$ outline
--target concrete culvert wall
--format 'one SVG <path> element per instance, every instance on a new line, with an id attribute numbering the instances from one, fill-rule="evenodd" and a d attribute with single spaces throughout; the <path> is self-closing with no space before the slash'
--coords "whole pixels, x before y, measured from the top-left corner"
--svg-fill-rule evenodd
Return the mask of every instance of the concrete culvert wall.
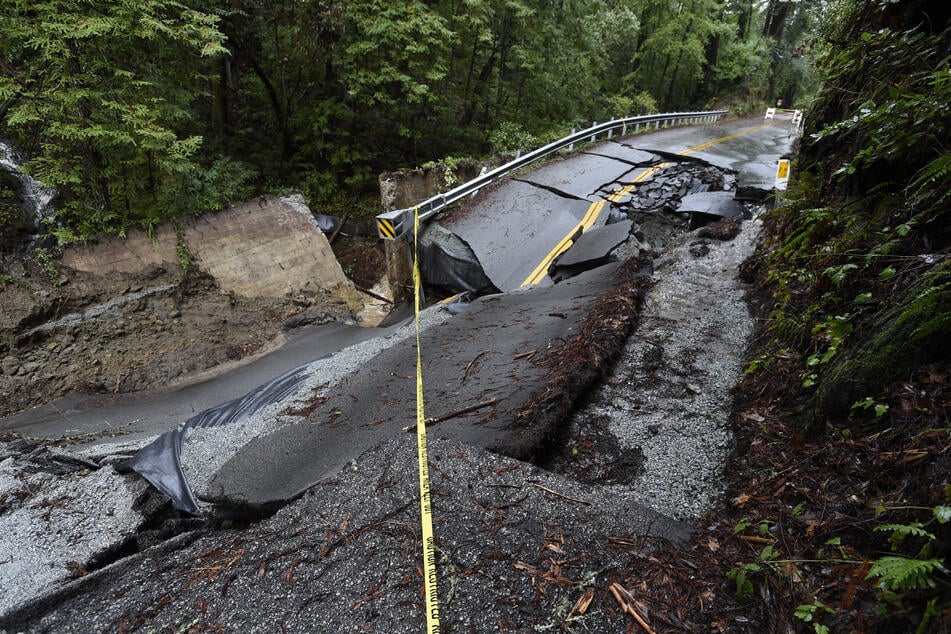
<path id="1" fill-rule="evenodd" d="M 69 247 L 63 255 L 63 264 L 82 271 L 116 270 L 140 274 L 153 266 L 176 266 L 183 257 L 188 257 L 202 270 L 211 275 L 223 290 L 247 297 L 278 297 L 301 292 L 312 287 L 332 291 L 348 282 L 325 237 L 310 213 L 276 198 L 259 198 L 226 210 L 190 219 L 184 223 L 181 246 L 172 225 L 162 225 L 151 237 L 143 231 L 131 231 L 126 238 L 108 237 L 95 244 Z"/>

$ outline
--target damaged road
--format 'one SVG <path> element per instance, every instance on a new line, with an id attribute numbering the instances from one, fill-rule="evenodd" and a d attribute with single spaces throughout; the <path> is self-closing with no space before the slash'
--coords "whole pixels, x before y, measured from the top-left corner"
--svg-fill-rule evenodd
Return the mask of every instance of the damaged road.
<path id="1" fill-rule="evenodd" d="M 632 167 L 644 152 L 630 147 L 632 159 L 616 161 L 620 172 L 602 175 L 592 201 L 571 199 L 522 181 L 504 185 L 552 209 L 532 210 L 523 198 L 508 202 L 512 223 L 483 225 L 483 233 L 502 232 L 489 241 L 499 250 L 489 257 L 476 240 L 463 239 L 487 266 L 484 274 L 501 289 L 520 287 L 532 271 L 502 274 L 500 265 L 532 241 L 524 234 L 540 216 L 578 226 L 596 204 L 599 212 L 570 242 L 592 230 L 558 261 L 565 279 L 555 284 L 546 274 L 534 288 L 477 299 L 457 316 L 438 306 L 423 312 L 423 359 L 428 415 L 441 422 L 431 424 L 430 456 L 442 619 L 449 631 L 508 631 L 575 626 L 591 632 L 621 632 L 631 621 L 617 601 L 621 571 L 637 567 L 659 540 L 683 544 L 692 519 L 717 496 L 719 461 L 731 445 L 725 417 L 734 367 L 725 358 L 710 367 L 701 357 L 725 354 L 739 360 L 745 335 L 740 325 L 722 349 L 712 347 L 742 303 L 734 262 L 745 247 L 713 241 L 734 231 L 689 232 L 689 218 L 675 209 L 692 187 L 716 187 L 716 178 L 697 175 L 703 169 L 729 183 L 729 174 L 695 162 L 655 170 L 621 194 L 616 187 L 661 166 Z M 116 510 L 131 509 L 109 544 L 71 559 L 68 538 L 41 562 L 57 574 L 0 606 L 0 627 L 12 631 L 163 630 L 417 632 L 423 624 L 415 438 L 402 430 L 414 420 L 413 350 L 407 327 L 304 365 L 288 398 L 250 409 L 222 428 L 196 427 L 183 431 L 179 465 L 199 511 L 237 516 L 234 520 L 188 520 L 144 492 L 141 478 L 89 455 L 65 477 L 105 479 L 116 492 L 139 501 Z M 42 513 L 42 502 L 71 495 L 27 486 L 6 497 L 1 515 L 25 510 Z M 153 546 L 139 541 L 134 533 L 162 524 L 178 526 L 178 536 Z M 12 480 L 24 481 L 24 458 L 12 450 L 0 464 Z M 38 531 L 55 531 L 75 507 L 54 505 Z M 605 411 L 614 386 L 629 384 L 616 412 Z M 0 588 L 18 583 L 8 567 L 0 557 Z M 475 229 L 478 211 L 460 211 L 454 220 Z M 595 385 L 621 354 L 620 363 L 602 393 Z M 698 334 L 680 342 L 680 328 L 690 321 Z M 661 422 L 633 416 L 637 412 L 671 414 Z M 565 238 L 554 222 L 537 234 Z M 617 223 L 596 234 L 613 207 Z M 576 420 L 563 424 L 577 404 L 588 404 Z M 670 614 L 653 625 L 678 626 Z M 660 203 L 665 186 L 678 192 Z M 622 143 L 612 142 L 610 151 L 627 152 Z M 550 243 L 533 268 L 550 255 Z M 679 448 L 663 455 L 665 442 Z"/>
<path id="2" fill-rule="evenodd" d="M 530 285 L 553 283 L 547 271 L 554 259 L 584 232 L 626 217 L 611 211 L 625 211 L 623 205 L 637 198 L 647 212 L 677 211 L 677 203 L 685 196 L 710 191 L 733 192 L 735 199 L 762 200 L 773 187 L 777 159 L 790 151 L 796 131 L 786 123 L 746 119 L 708 126 L 669 129 L 597 144 L 582 153 L 554 160 L 530 173 L 482 190 L 471 203 L 440 218 L 438 222 L 468 246 L 491 282 L 504 292 Z M 673 224 L 690 224 L 689 207 L 682 216 L 673 215 Z M 684 170 L 690 171 L 693 178 L 683 179 Z"/>

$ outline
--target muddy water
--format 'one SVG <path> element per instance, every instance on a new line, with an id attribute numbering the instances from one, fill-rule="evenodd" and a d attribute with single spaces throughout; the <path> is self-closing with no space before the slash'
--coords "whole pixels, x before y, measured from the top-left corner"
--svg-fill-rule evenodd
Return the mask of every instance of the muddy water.
<path id="1" fill-rule="evenodd" d="M 723 494 L 722 466 L 734 443 L 730 425 L 731 389 L 741 377 L 744 354 L 753 326 L 738 277 L 738 265 L 752 253 L 759 224 L 747 220 L 740 235 L 728 243 L 698 238 L 695 231 L 681 236 L 654 260 L 656 283 L 645 302 L 636 332 L 631 336 L 614 371 L 570 420 L 567 448 L 551 467 L 588 480 L 634 492 L 647 506 L 680 519 L 696 519 Z"/>

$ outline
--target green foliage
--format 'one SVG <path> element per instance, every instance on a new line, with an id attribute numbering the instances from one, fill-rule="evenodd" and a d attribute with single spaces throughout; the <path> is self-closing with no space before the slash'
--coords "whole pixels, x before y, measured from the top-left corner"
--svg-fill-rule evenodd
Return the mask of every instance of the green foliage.
<path id="1" fill-rule="evenodd" d="M 0 244 L 27 227 L 27 217 L 23 210 L 19 207 L 17 194 L 15 190 L 18 186 L 14 178 L 0 173 Z"/>
<path id="2" fill-rule="evenodd" d="M 915 176 L 906 190 L 913 201 L 917 204 L 932 209 L 945 205 L 951 200 L 951 153 L 945 153 L 924 166 Z"/>
<path id="3" fill-rule="evenodd" d="M 39 264 L 45 273 L 51 285 L 55 288 L 61 285 L 61 279 L 59 270 L 57 266 L 54 253 L 45 247 L 40 247 L 33 250 L 33 254 Z"/>
<path id="4" fill-rule="evenodd" d="M 831 279 L 835 286 L 841 287 L 846 280 L 850 271 L 858 269 L 858 265 L 850 263 L 826 268 L 823 274 Z"/>
<path id="5" fill-rule="evenodd" d="M 854 45 L 833 51 L 825 62 L 832 70 L 832 78 L 840 81 L 855 82 L 863 87 L 859 97 L 847 104 L 849 114 L 812 135 L 812 143 L 822 146 L 832 143 L 857 147 L 855 153 L 833 173 L 842 180 L 858 178 L 864 171 L 890 169 L 893 177 L 911 177 L 907 167 L 918 165 L 923 157 L 929 160 L 909 186 L 919 199 L 936 185 L 948 182 L 948 159 L 934 154 L 947 137 L 951 120 L 951 72 L 947 67 L 943 40 L 917 30 L 899 31 L 886 28 L 876 32 L 865 32 Z M 938 200 L 947 201 L 946 192 L 938 196 Z"/>
<path id="6" fill-rule="evenodd" d="M 897 549 L 898 545 L 902 543 L 907 537 L 918 537 L 925 538 L 932 541 L 936 538 L 934 534 L 929 532 L 924 529 L 924 525 L 919 522 L 913 522 L 909 524 L 884 524 L 874 527 L 875 531 L 891 532 L 892 534 L 889 538 L 893 550 Z"/>
<path id="7" fill-rule="evenodd" d="M 713 0 L 691 0 L 670 4 L 633 0 L 534 3 L 523 0 L 452 0 L 393 2 L 374 0 L 294 2 L 290 0 L 196 3 L 186 0 L 33 3 L 11 0 L 0 17 L 2 133 L 16 138 L 29 158 L 28 171 L 60 193 L 59 219 L 50 230 L 63 239 L 82 239 L 103 231 L 121 234 L 134 225 L 148 229 L 165 220 L 220 207 L 256 192 L 292 189 L 305 192 L 314 205 L 375 191 L 378 172 L 434 160 L 447 155 L 479 155 L 491 151 L 510 153 L 542 144 L 555 133 L 616 117 L 673 108 L 699 107 L 726 93 L 758 105 L 770 82 L 770 37 L 760 34 L 761 5 Z M 793 6 L 787 46 L 800 38 L 800 25 L 812 0 Z"/>
<path id="8" fill-rule="evenodd" d="M 890 409 L 888 405 L 877 402 L 871 397 L 867 397 L 852 404 L 851 409 L 853 410 L 860 409 L 864 410 L 873 409 L 876 417 L 879 418 L 885 414 Z"/>
<path id="9" fill-rule="evenodd" d="M 766 574 L 772 569 L 772 563 L 779 558 L 779 552 L 774 549 L 772 545 L 767 545 L 757 556 L 755 560 L 735 567 L 727 571 L 726 576 L 735 582 L 736 595 L 739 600 L 745 602 L 751 600 L 755 591 L 754 581 Z"/>
<path id="10" fill-rule="evenodd" d="M 224 53 L 223 37 L 216 29 L 216 18 L 170 0 L 145 3 L 127 0 L 95 5 L 85 2 L 26 2 L 10 1 L 0 17 L 0 40 L 7 62 L 0 67 L 0 91 L 6 128 L 15 134 L 32 157 L 25 169 L 60 193 L 59 220 L 83 237 L 103 231 L 118 232 L 155 216 L 166 217 L 179 213 L 178 207 L 190 201 L 172 193 L 182 187 L 183 173 L 201 169 L 196 159 L 203 137 L 186 132 L 193 96 L 200 93 L 202 59 Z"/>
<path id="11" fill-rule="evenodd" d="M 521 126 L 514 122 L 503 121 L 496 130 L 490 133 L 489 137 L 491 146 L 496 153 L 503 155 L 512 155 L 520 151 L 524 152 L 535 149 L 539 144 L 538 139 L 528 132 Z"/>
<path id="12" fill-rule="evenodd" d="M 804 622 L 813 626 L 813 631 L 817 634 L 826 634 L 830 631 L 828 627 L 819 623 L 819 620 L 822 614 L 835 614 L 835 610 L 831 608 L 817 599 L 814 599 L 812 603 L 799 605 L 794 612 L 794 616 Z"/>
<path id="13" fill-rule="evenodd" d="M 878 580 L 881 587 L 894 591 L 905 591 L 935 587 L 935 574 L 948 572 L 944 568 L 942 559 L 929 559 L 925 560 L 908 558 L 896 556 L 885 556 L 874 562 L 866 578 Z"/>
<path id="14" fill-rule="evenodd" d="M 808 370 L 818 366 L 828 364 L 840 350 L 845 339 L 852 331 L 853 327 L 850 321 L 850 315 L 845 315 L 830 317 L 814 326 L 812 332 L 816 339 L 819 350 L 809 355 L 806 362 L 807 371 L 804 376 L 803 387 L 810 387 L 816 383 L 817 374 Z"/>

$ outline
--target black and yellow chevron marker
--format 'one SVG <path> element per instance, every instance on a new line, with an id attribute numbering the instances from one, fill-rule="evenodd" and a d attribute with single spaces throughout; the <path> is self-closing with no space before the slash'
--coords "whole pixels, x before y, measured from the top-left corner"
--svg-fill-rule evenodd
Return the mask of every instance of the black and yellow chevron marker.
<path id="1" fill-rule="evenodd" d="M 381 238 L 386 239 L 395 239 L 396 235 L 396 231 L 392 223 L 389 219 L 379 218 L 378 216 L 377 221 L 378 233 Z"/>

